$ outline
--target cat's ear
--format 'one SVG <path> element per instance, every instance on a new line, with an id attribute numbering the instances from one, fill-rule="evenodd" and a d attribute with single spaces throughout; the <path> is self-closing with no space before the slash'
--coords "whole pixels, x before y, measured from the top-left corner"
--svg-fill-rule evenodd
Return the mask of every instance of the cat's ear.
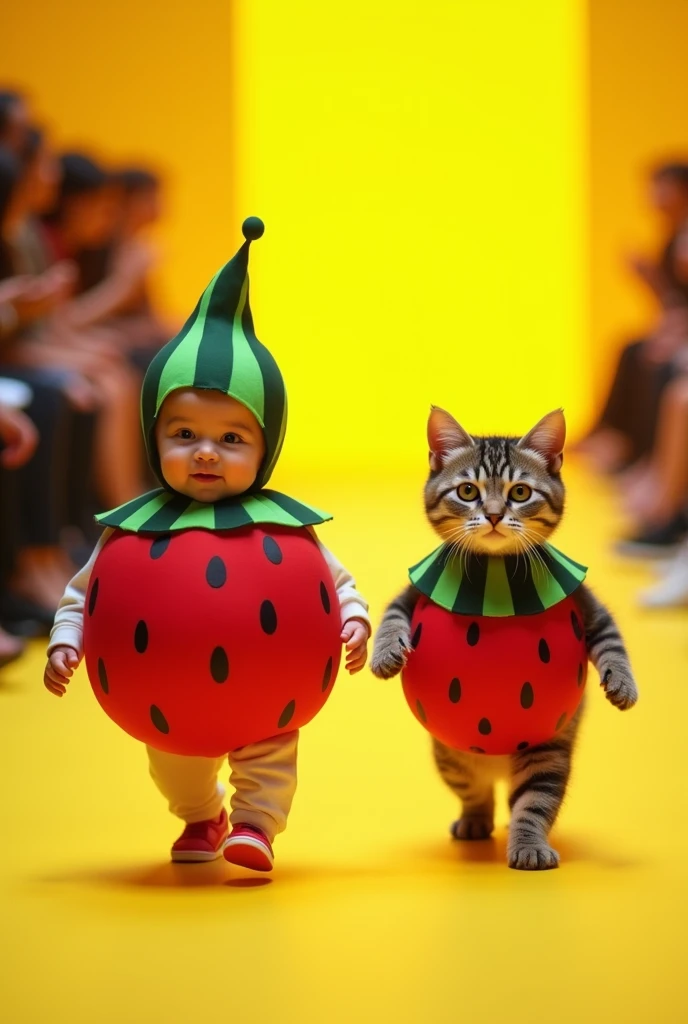
<path id="1" fill-rule="evenodd" d="M 430 451 L 430 468 L 434 473 L 440 469 L 448 455 L 462 448 L 473 447 L 474 443 L 473 439 L 449 413 L 438 407 L 432 405 L 427 428 L 427 434 Z"/>
<path id="2" fill-rule="evenodd" d="M 546 459 L 550 472 L 557 473 L 561 470 L 563 462 L 563 452 L 566 436 L 566 426 L 564 414 L 561 408 L 546 415 L 525 435 L 518 441 L 517 448 L 532 450 Z"/>

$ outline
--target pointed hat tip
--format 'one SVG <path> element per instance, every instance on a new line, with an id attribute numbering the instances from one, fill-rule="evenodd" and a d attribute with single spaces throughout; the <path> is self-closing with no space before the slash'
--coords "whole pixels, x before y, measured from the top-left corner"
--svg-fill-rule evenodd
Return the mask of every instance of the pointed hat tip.
<path id="1" fill-rule="evenodd" d="M 242 226 L 242 232 L 246 240 L 251 241 L 257 240 L 263 235 L 265 228 L 263 221 L 260 218 L 252 216 L 245 219 Z"/>

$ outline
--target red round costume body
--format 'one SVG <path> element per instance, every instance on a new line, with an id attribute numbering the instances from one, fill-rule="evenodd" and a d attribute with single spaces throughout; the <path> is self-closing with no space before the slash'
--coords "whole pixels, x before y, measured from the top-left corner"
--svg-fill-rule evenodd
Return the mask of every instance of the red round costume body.
<path id="1" fill-rule="evenodd" d="M 551 739 L 571 719 L 581 701 L 587 675 L 587 652 L 581 615 L 573 595 L 537 614 L 499 617 L 454 614 L 422 595 L 416 604 L 411 627 L 413 647 L 402 675 L 404 695 L 417 720 L 435 737 L 450 748 L 490 755 L 509 755 Z"/>
<path id="2" fill-rule="evenodd" d="M 161 750 L 176 754 L 217 757 L 235 749 L 303 726 L 315 716 L 329 697 L 339 666 L 341 651 L 339 602 L 329 569 L 314 537 L 305 529 L 262 524 L 221 532 L 193 528 L 158 536 L 116 531 L 101 550 L 91 575 L 84 616 L 84 646 L 87 671 L 96 697 L 108 716 L 133 737 Z"/>

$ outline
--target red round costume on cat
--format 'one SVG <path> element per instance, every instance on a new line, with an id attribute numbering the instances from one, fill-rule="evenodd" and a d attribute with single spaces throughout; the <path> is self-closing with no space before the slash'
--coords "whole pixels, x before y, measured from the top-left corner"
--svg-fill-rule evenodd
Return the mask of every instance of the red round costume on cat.
<path id="1" fill-rule="evenodd" d="M 339 603 L 328 565 L 309 531 L 270 524 L 258 524 L 223 532 L 195 528 L 156 536 L 116 531 L 105 544 L 95 564 L 86 601 L 84 644 L 88 674 L 100 706 L 127 733 L 156 748 L 176 754 L 217 757 L 233 750 L 303 726 L 315 716 L 329 696 L 338 670 L 341 648 Z"/>

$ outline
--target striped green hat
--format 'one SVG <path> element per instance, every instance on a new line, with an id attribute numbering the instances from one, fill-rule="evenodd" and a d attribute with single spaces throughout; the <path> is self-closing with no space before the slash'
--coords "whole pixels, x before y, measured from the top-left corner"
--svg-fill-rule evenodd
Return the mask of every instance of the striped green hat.
<path id="1" fill-rule="evenodd" d="M 195 309 L 178 334 L 156 354 L 147 371 L 142 387 L 141 418 L 149 462 L 156 476 L 165 486 L 155 439 L 155 421 L 164 400 L 173 390 L 188 387 L 221 391 L 245 405 L 255 416 L 263 430 L 266 452 L 251 493 L 265 486 L 273 471 L 282 447 L 286 427 L 287 403 L 284 381 L 274 358 L 256 337 L 249 302 L 248 260 L 250 243 L 264 234 L 264 224 L 258 217 L 248 217 L 241 226 L 245 241 L 232 260 L 217 272 L 203 293 Z"/>
<path id="2" fill-rule="evenodd" d="M 537 614 L 558 603 L 578 589 L 587 574 L 587 569 L 547 543 L 538 547 L 536 556 L 531 559 L 513 555 L 493 556 L 471 554 L 463 558 L 455 554 L 451 545 L 445 543 L 408 571 L 414 587 L 438 605 L 457 614 L 478 615 L 496 617 Z"/>

